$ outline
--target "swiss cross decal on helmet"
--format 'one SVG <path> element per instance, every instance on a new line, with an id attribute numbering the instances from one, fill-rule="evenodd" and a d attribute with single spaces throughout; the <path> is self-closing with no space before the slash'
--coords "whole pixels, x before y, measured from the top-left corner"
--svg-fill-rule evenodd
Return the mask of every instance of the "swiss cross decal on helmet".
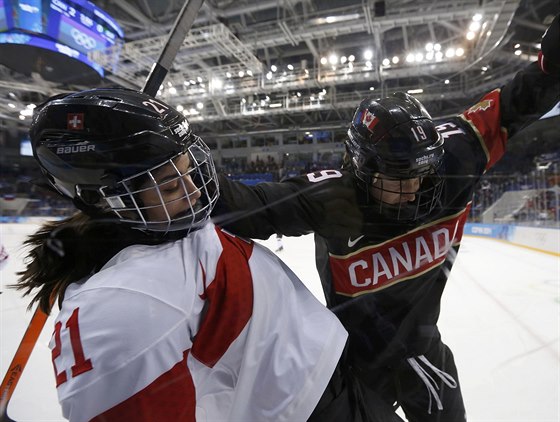
<path id="1" fill-rule="evenodd" d="M 120 220 L 133 226 L 148 231 L 182 230 L 207 219 L 217 199 L 218 191 L 215 170 L 209 149 L 201 139 L 193 133 L 184 115 L 172 107 L 143 93 L 126 89 L 97 89 L 55 96 L 36 108 L 30 131 L 33 153 L 48 181 L 61 194 L 73 200 L 76 205 L 86 212 L 113 212 Z M 140 185 L 145 187 L 147 179 L 154 189 L 158 187 L 153 174 L 163 166 L 170 166 L 184 187 L 183 178 L 189 178 L 197 187 L 197 207 L 186 211 L 180 219 L 167 214 L 166 218 L 154 220 L 149 218 L 150 211 L 138 198 Z M 183 155 L 189 156 L 190 169 L 179 169 L 175 162 Z M 165 204 L 159 204 L 164 210 L 169 207 Z M 186 198 L 193 192 L 185 192 Z"/>
<path id="2" fill-rule="evenodd" d="M 67 118 L 67 129 L 72 130 L 83 130 L 84 126 L 83 124 L 84 118 L 84 117 L 83 113 L 68 113 Z"/>
<path id="3" fill-rule="evenodd" d="M 379 178 L 386 178 L 392 180 L 405 180 L 420 178 L 422 185 L 416 196 L 415 204 L 399 204 L 399 210 L 385 204 L 379 204 L 382 212 L 389 217 L 401 220 L 415 219 L 430 212 L 436 205 L 442 190 L 442 182 L 438 172 L 444 152 L 443 147 L 443 139 L 437 130 L 430 115 L 419 101 L 406 93 L 398 92 L 391 96 L 380 99 L 370 98 L 363 100 L 355 112 L 346 141 L 346 148 L 351 169 L 366 191 L 370 190 L 373 182 Z M 406 207 L 414 207 L 414 212 L 406 211 Z"/>

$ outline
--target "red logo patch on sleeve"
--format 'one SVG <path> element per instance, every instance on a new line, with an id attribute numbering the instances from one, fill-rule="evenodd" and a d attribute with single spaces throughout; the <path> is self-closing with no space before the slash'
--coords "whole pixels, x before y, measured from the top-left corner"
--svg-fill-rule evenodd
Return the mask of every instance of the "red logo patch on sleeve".
<path id="1" fill-rule="evenodd" d="M 84 114 L 82 113 L 68 113 L 67 116 L 67 129 L 72 130 L 83 130 L 84 128 Z"/>
<path id="2" fill-rule="evenodd" d="M 466 114 L 474 113 L 480 111 L 485 111 L 491 107 L 492 107 L 494 101 L 491 99 L 486 99 L 482 101 L 481 101 L 468 109 Z"/>

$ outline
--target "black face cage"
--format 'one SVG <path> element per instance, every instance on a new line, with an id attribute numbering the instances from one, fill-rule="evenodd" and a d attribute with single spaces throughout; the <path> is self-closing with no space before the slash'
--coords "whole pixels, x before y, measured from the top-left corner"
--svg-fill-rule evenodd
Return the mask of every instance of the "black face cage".
<path id="1" fill-rule="evenodd" d="M 366 186 L 367 197 L 371 200 L 377 212 L 388 219 L 401 222 L 414 221 L 422 218 L 430 214 L 439 204 L 443 189 L 443 179 L 441 176 L 439 167 L 431 166 L 422 172 L 411 175 L 403 176 L 398 178 L 381 174 L 377 174 L 368 178 L 369 182 Z M 402 195 L 414 193 L 415 197 L 414 201 L 398 202 L 394 204 L 390 204 L 379 200 L 372 196 L 372 189 L 378 189 L 380 194 L 387 193 Z M 402 181 L 419 177 L 420 179 L 420 188 L 415 192 L 408 192 L 402 189 Z M 387 189 L 384 185 L 387 180 L 395 181 L 396 180 L 401 181 L 398 185 L 399 189 Z M 371 185 L 377 180 L 379 182 L 375 188 Z"/>
<path id="2" fill-rule="evenodd" d="M 183 152 L 147 170 L 118 182 L 116 186 L 110 188 L 101 188 L 100 192 L 107 204 L 109 209 L 114 212 L 123 223 L 129 224 L 133 227 L 148 232 L 164 232 L 185 231 L 185 236 L 191 231 L 201 227 L 209 217 L 219 195 L 218 180 L 214 164 L 209 149 L 200 137 L 195 137 L 194 142 Z M 166 176 L 163 181 L 157 181 L 153 173 L 165 166 L 171 166 L 172 177 Z M 159 200 L 155 204 L 145 205 L 141 198 L 141 194 L 146 194 L 151 189 Z M 190 160 L 190 167 L 182 169 L 177 166 L 178 158 L 187 153 Z M 171 196 L 165 192 L 165 187 L 175 183 L 178 189 Z M 170 207 L 176 210 L 179 202 L 184 209 L 180 213 L 170 214 Z M 162 217 L 154 218 L 149 218 L 150 211 L 158 213 Z M 187 183 L 189 177 L 193 184 Z"/>

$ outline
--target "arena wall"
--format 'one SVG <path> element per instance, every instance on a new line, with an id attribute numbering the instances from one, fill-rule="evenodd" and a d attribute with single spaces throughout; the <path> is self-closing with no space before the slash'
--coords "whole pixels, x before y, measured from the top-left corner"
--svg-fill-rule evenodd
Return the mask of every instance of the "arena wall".
<path id="1" fill-rule="evenodd" d="M 549 253 L 560 256 L 560 229 L 550 228 L 532 227 L 518 226 L 502 224 L 486 224 L 466 223 L 464 233 L 466 235 L 492 238 L 504 241 L 521 246 Z"/>

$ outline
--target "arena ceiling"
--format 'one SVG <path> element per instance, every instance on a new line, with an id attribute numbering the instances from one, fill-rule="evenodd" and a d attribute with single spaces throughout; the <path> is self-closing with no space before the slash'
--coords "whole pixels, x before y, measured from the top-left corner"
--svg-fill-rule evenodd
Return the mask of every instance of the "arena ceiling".
<path id="1" fill-rule="evenodd" d="M 398 89 L 415 93 L 436 117 L 455 113 L 479 95 L 509 79 L 521 67 L 536 57 L 541 36 L 554 15 L 560 12 L 557 0 L 205 0 L 193 26 L 157 96 L 184 112 L 202 135 L 219 138 L 244 133 L 325 129 L 346 127 L 357 104 L 367 96 L 383 96 Z M 152 65 L 158 57 L 184 1 L 136 0 L 98 0 L 93 2 L 114 17 L 124 30 L 125 42 L 109 50 L 95 53 L 89 56 L 104 67 L 107 76 L 95 86 L 123 86 L 139 89 L 143 86 Z M 56 93 L 95 87 L 49 81 L 35 72 L 21 73 L 0 65 L 0 118 L 4 125 L 26 125 L 30 118 L 20 117 L 22 111 Z"/>

